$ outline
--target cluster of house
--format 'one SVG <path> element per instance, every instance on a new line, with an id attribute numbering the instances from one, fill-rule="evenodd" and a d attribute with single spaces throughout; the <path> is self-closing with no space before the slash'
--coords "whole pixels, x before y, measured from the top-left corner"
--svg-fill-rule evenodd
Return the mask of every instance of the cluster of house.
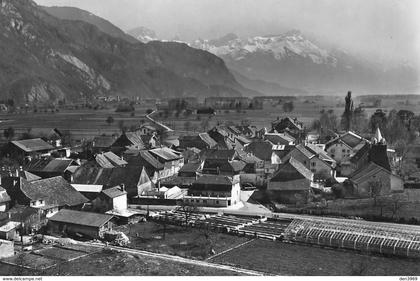
<path id="1" fill-rule="evenodd" d="M 145 214 L 139 210 L 129 208 L 129 204 L 144 204 L 173 205 L 181 203 L 196 206 L 232 208 L 241 204 L 241 190 L 249 188 L 265 188 L 270 199 L 285 203 L 293 203 L 316 191 L 327 192 L 334 185 L 342 185 L 348 196 L 371 196 L 373 182 L 380 183 L 380 194 L 386 194 L 403 190 L 402 181 L 391 172 L 392 150 L 388 149 L 379 129 L 370 141 L 352 132 L 344 132 L 325 144 L 316 143 L 316 137 L 305 134 L 305 128 L 297 119 L 286 118 L 272 122 L 272 130 L 263 129 L 259 130 L 252 126 L 218 126 L 199 134 L 176 137 L 151 124 L 145 124 L 135 131 L 122 133 L 118 138 L 102 136 L 96 137 L 89 148 L 91 157 L 86 160 L 82 151 L 75 156 L 71 148 L 63 148 L 56 142 L 52 144 L 41 139 L 11 141 L 10 152 L 24 161 L 19 169 L 13 170 L 3 168 L 0 172 L 0 239 L 9 239 L 15 236 L 17 229 L 23 229 L 25 233 L 37 231 L 44 227 L 48 231 L 54 233 L 70 232 L 98 238 L 111 227 L 111 222 L 126 223 L 132 221 Z"/>

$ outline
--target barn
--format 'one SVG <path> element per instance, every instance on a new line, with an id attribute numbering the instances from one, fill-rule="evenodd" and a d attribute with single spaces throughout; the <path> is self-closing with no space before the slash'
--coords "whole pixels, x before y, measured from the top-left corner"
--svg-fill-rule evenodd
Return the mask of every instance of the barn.
<path id="1" fill-rule="evenodd" d="M 74 235 L 83 236 L 91 238 L 103 238 L 104 232 L 112 229 L 112 222 L 113 216 L 103 214 L 70 210 L 66 209 L 63 209 L 49 219 L 48 225 L 48 229 L 51 234 L 67 234 Z"/>

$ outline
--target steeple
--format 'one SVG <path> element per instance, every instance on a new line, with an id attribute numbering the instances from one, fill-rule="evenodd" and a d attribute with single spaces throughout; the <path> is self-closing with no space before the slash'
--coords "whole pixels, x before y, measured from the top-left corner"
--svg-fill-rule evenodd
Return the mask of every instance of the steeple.
<path id="1" fill-rule="evenodd" d="M 379 126 L 378 126 L 375 133 L 374 142 L 382 144 L 385 144 L 386 140 L 385 142 L 385 138 L 382 137 L 382 134 L 380 130 Z"/>

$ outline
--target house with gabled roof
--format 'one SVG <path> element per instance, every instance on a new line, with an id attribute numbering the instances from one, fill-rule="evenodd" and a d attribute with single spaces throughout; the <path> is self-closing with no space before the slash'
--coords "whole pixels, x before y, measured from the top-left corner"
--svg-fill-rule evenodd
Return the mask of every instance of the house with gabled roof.
<path id="1" fill-rule="evenodd" d="M 160 179 L 164 178 L 167 173 L 163 164 L 156 159 L 148 150 L 128 150 L 123 154 L 125 159 L 128 163 L 127 167 L 133 166 L 144 167 L 146 170 L 148 175 L 154 184 Z"/>
<path id="2" fill-rule="evenodd" d="M 70 179 L 72 172 L 72 167 L 78 167 L 80 166 L 78 162 L 72 159 L 62 158 L 44 158 L 42 159 L 35 159 L 29 162 L 24 166 L 24 170 L 34 174 L 40 177 L 45 178 L 60 176 L 64 177 L 66 179 Z"/>
<path id="3" fill-rule="evenodd" d="M 84 204 L 90 201 L 75 189 L 61 176 L 50 178 L 37 180 L 29 182 L 25 179 L 21 179 L 20 184 L 18 188 L 10 191 L 9 193 L 12 199 L 18 204 L 32 207 L 43 210 L 47 217 L 55 213 L 62 208 L 73 208 L 78 209 L 82 208 Z"/>
<path id="4" fill-rule="evenodd" d="M 127 193 L 129 198 L 133 197 L 138 195 L 139 189 L 142 185 L 148 183 L 144 181 L 144 166 L 132 166 L 128 165 L 127 167 L 105 168 L 83 166 L 76 170 L 73 176 L 72 184 L 77 185 L 103 186 L 103 190 L 123 184 Z"/>
<path id="5" fill-rule="evenodd" d="M 237 151 L 233 149 L 209 149 L 201 151 L 201 160 L 211 159 L 214 160 L 226 160 L 231 161 L 235 159 L 238 155 Z"/>
<path id="6" fill-rule="evenodd" d="M 371 147 L 369 143 L 368 142 L 362 141 L 361 143 L 356 146 L 359 146 L 353 150 L 356 151 L 350 154 L 350 158 L 347 160 L 342 161 L 340 165 L 340 172 L 341 176 L 347 177 L 364 166 L 369 162 L 369 152 Z"/>
<path id="7" fill-rule="evenodd" d="M 348 180 L 351 184 L 355 193 L 359 196 L 364 197 L 370 197 L 372 194 L 374 186 L 379 186 L 380 189 L 379 192 L 380 195 L 388 195 L 392 193 L 399 192 L 403 192 L 404 187 L 403 185 L 403 181 L 399 176 L 395 175 L 389 170 L 373 162 L 369 162 L 366 166 L 364 166 L 349 176 Z"/>
<path id="8" fill-rule="evenodd" d="M 172 149 L 165 147 L 160 147 L 162 148 L 157 148 L 149 150 L 149 153 L 163 165 L 163 170 L 160 175 L 162 179 L 162 177 L 169 177 L 177 174 L 180 169 L 184 164 L 184 159 L 180 152 L 178 152 Z"/>
<path id="9" fill-rule="evenodd" d="M 193 183 L 186 196 L 184 196 L 183 200 L 185 204 L 198 206 L 221 207 L 228 207 L 236 205 L 240 202 L 240 185 L 239 180 L 231 177 L 220 175 L 204 175 L 200 177 Z"/>
<path id="10" fill-rule="evenodd" d="M 96 199 L 92 201 L 93 209 L 98 212 L 104 212 L 112 210 L 121 211 L 126 210 L 128 206 L 127 203 L 127 193 L 123 184 L 117 186 L 109 188 L 103 190 Z"/>
<path id="11" fill-rule="evenodd" d="M 235 145 L 235 135 L 231 130 L 227 130 L 225 126 L 216 126 L 207 132 L 210 137 L 217 142 L 217 148 L 220 149 L 233 149 Z"/>
<path id="12" fill-rule="evenodd" d="M 128 149 L 146 149 L 146 145 L 144 144 L 142 139 L 141 134 L 138 130 L 133 132 L 127 132 L 123 133 L 120 137 L 117 138 L 111 146 L 113 151 L 118 151 L 118 152 L 127 150 Z"/>
<path id="13" fill-rule="evenodd" d="M 9 147 L 8 152 L 12 157 L 21 161 L 24 159 L 40 158 L 44 156 L 50 156 L 55 149 L 52 145 L 45 141 L 40 138 L 34 138 L 36 139 L 31 139 L 11 141 Z"/>
<path id="14" fill-rule="evenodd" d="M 101 153 L 96 155 L 95 158 L 97 165 L 103 168 L 107 168 L 122 167 L 126 166 L 128 164 L 125 160 L 114 153 L 109 151 L 110 152 Z"/>
<path id="15" fill-rule="evenodd" d="M 243 150 L 247 153 L 251 154 L 264 161 L 264 170 L 265 174 L 269 174 L 273 173 L 276 169 L 277 168 L 277 164 L 273 164 L 272 162 L 273 148 L 273 144 L 270 142 L 266 140 L 258 140 L 246 145 L 245 145 Z"/>
<path id="16" fill-rule="evenodd" d="M 311 186 L 314 180 L 314 174 L 308 169 L 299 161 L 291 157 L 284 165 L 280 165 L 278 169 L 269 180 L 267 187 L 267 190 L 271 198 L 278 200 L 283 203 L 296 203 L 299 198 L 306 198 L 311 191 Z"/>
<path id="17" fill-rule="evenodd" d="M 358 149 L 362 148 L 361 142 L 368 142 L 367 140 L 356 134 L 353 132 L 349 131 L 326 143 L 326 150 L 329 156 L 335 160 L 339 164 L 349 159 L 352 154 L 356 153 Z"/>
<path id="18" fill-rule="evenodd" d="M 264 134 L 263 139 L 270 141 L 273 145 L 294 145 L 296 141 L 296 138 L 295 138 L 286 132 L 282 133 L 268 133 Z"/>
<path id="19" fill-rule="evenodd" d="M 282 119 L 278 119 L 272 122 L 272 128 L 271 132 L 276 133 L 287 133 L 297 139 L 303 139 L 304 135 L 304 127 L 303 123 L 298 120 L 297 118 L 286 117 Z"/>
<path id="20" fill-rule="evenodd" d="M 208 133 L 199 133 L 198 135 L 188 136 L 183 136 L 179 138 L 179 148 L 181 149 L 194 148 L 194 147 L 199 149 L 202 150 L 214 148 L 216 145 L 217 147 L 217 142 L 213 139 L 210 137 Z"/>
<path id="21" fill-rule="evenodd" d="M 325 179 L 331 177 L 335 177 L 335 170 L 336 164 L 335 160 L 328 156 L 326 152 L 317 146 L 312 144 L 299 144 L 282 160 L 285 161 L 290 158 L 293 158 L 301 163 L 309 170 L 316 175 L 317 178 Z"/>

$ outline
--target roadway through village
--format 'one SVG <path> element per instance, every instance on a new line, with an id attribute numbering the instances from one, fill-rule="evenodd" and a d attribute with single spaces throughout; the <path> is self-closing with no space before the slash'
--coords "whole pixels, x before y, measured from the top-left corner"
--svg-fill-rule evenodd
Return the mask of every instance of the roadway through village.
<path id="1" fill-rule="evenodd" d="M 116 246 L 107 246 L 107 248 L 121 252 L 138 255 L 139 256 L 155 258 L 170 261 L 189 264 L 198 266 L 209 267 L 218 269 L 223 270 L 233 271 L 242 274 L 254 276 L 259 276 L 270 275 L 266 273 L 253 270 L 244 269 L 227 265 L 224 265 L 197 260 L 185 258 L 177 256 L 165 254 L 155 253 L 142 250 L 135 249 Z M 105 248 L 106 246 L 102 244 L 98 243 L 79 242 L 79 244 L 83 244 L 87 246 L 91 246 L 99 248 Z"/>

